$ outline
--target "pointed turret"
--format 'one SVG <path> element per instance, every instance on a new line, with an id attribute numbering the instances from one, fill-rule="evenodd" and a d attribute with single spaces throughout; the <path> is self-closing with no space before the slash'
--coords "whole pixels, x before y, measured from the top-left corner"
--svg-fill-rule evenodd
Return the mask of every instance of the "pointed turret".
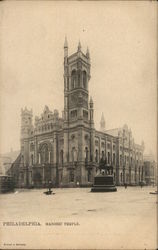
<path id="1" fill-rule="evenodd" d="M 95 126 L 94 125 L 94 113 L 93 104 L 94 106 L 93 102 L 92 97 L 90 97 L 89 106 L 89 112 L 90 116 L 89 114 L 91 127 Z"/>
<path id="2" fill-rule="evenodd" d="M 90 98 L 90 103 L 89 101 L 90 107 L 91 108 L 93 108 L 93 100 L 91 96 Z"/>
<path id="3" fill-rule="evenodd" d="M 67 37 L 65 36 L 64 48 L 68 48 L 68 46 Z"/>
<path id="4" fill-rule="evenodd" d="M 105 130 L 105 120 L 103 112 L 102 114 L 100 124 L 100 128 L 103 133 Z"/>
<path id="5" fill-rule="evenodd" d="M 89 48 L 87 46 L 87 50 L 86 55 L 89 60 L 90 57 Z"/>
<path id="6" fill-rule="evenodd" d="M 79 40 L 78 47 L 78 52 L 82 51 L 81 50 L 81 44 Z"/>
<path id="7" fill-rule="evenodd" d="M 68 57 L 68 46 L 67 37 L 65 36 L 64 49 L 64 57 Z"/>

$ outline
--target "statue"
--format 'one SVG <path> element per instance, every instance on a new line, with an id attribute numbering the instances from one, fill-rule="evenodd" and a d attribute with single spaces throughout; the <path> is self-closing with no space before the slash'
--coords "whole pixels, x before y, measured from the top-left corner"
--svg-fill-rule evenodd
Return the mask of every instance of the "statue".
<path id="1" fill-rule="evenodd" d="M 91 189 L 91 192 L 112 192 L 117 191 L 117 188 L 115 186 L 113 176 L 113 166 L 107 165 L 107 163 L 106 159 L 101 158 L 98 169 L 99 169 L 99 172 L 94 179 L 94 183 Z"/>

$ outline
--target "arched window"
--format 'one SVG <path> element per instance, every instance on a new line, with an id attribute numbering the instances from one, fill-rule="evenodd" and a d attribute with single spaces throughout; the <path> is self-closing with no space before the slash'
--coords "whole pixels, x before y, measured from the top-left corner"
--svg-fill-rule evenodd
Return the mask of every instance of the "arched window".
<path id="1" fill-rule="evenodd" d="M 120 165 L 122 165 L 122 155 L 120 155 Z"/>
<path id="2" fill-rule="evenodd" d="M 110 152 L 108 152 L 108 164 L 110 164 Z"/>
<path id="3" fill-rule="evenodd" d="M 74 89 L 76 85 L 76 70 L 73 70 L 71 76 L 71 89 Z"/>
<path id="4" fill-rule="evenodd" d="M 87 89 L 87 75 L 86 71 L 83 71 L 83 88 Z"/>
<path id="5" fill-rule="evenodd" d="M 126 173 L 126 177 L 125 182 L 129 182 L 128 181 L 129 178 L 127 177 L 129 177 L 128 174 L 129 173 Z"/>
<path id="6" fill-rule="evenodd" d="M 82 74 L 81 70 L 78 70 L 77 74 L 78 86 L 79 88 L 81 85 L 81 80 Z"/>
<path id="7" fill-rule="evenodd" d="M 61 150 L 60 154 L 61 164 L 63 167 L 63 150 Z"/>
<path id="8" fill-rule="evenodd" d="M 52 156 L 52 152 L 50 150 L 49 153 L 49 163 L 51 163 L 51 162 L 52 158 L 51 160 Z"/>
<path id="9" fill-rule="evenodd" d="M 31 158 L 31 165 L 35 164 L 34 163 L 34 155 L 32 153 Z"/>
<path id="10" fill-rule="evenodd" d="M 72 169 L 70 172 L 70 182 L 74 182 L 74 171 Z"/>
<path id="11" fill-rule="evenodd" d="M 122 177 L 123 177 L 122 173 L 121 172 L 120 176 L 121 180 L 122 183 L 123 179 Z"/>
<path id="12" fill-rule="evenodd" d="M 96 156 L 95 159 L 97 163 L 98 161 L 98 150 L 96 148 Z"/>
<path id="13" fill-rule="evenodd" d="M 141 175 L 140 172 L 141 170 L 139 166 L 139 182 L 140 180 Z"/>
<path id="14" fill-rule="evenodd" d="M 113 163 L 115 166 L 115 153 L 113 153 Z"/>
<path id="15" fill-rule="evenodd" d="M 104 151 L 102 151 L 102 160 L 104 160 Z"/>
<path id="16" fill-rule="evenodd" d="M 30 151 L 33 151 L 34 149 L 34 144 L 32 142 L 30 145 Z"/>
<path id="17" fill-rule="evenodd" d="M 80 80 L 81 82 L 80 72 L 78 75 L 78 87 L 80 87 Z"/>
<path id="18" fill-rule="evenodd" d="M 48 145 L 47 144 L 43 144 L 41 151 L 41 163 L 43 163 L 41 164 L 48 163 L 49 159 Z"/>
<path id="19" fill-rule="evenodd" d="M 91 180 L 91 170 L 88 170 L 88 182 L 92 181 Z"/>
<path id="20" fill-rule="evenodd" d="M 77 160 L 77 152 L 74 146 L 72 149 L 72 162 L 76 162 Z"/>
<path id="21" fill-rule="evenodd" d="M 88 162 L 88 149 L 89 148 L 85 147 L 85 161 Z"/>

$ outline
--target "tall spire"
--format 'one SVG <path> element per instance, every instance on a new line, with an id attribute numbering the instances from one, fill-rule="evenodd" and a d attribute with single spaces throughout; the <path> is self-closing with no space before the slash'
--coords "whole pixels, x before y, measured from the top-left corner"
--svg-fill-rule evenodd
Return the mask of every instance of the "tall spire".
<path id="1" fill-rule="evenodd" d="M 105 131 L 105 120 L 103 112 L 102 114 L 100 123 L 100 127 L 101 131 Z"/>
<path id="2" fill-rule="evenodd" d="M 68 46 L 67 37 L 65 36 L 64 48 L 68 48 Z"/>
<path id="3" fill-rule="evenodd" d="M 78 47 L 78 52 L 82 51 L 81 50 L 81 44 L 79 40 Z"/>

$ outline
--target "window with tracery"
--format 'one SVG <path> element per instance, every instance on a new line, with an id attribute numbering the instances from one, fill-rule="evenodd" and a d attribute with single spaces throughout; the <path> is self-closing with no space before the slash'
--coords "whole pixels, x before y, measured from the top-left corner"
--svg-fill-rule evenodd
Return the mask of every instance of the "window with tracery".
<path id="1" fill-rule="evenodd" d="M 73 70 L 71 76 L 71 89 L 74 89 L 76 85 L 76 70 Z"/>

